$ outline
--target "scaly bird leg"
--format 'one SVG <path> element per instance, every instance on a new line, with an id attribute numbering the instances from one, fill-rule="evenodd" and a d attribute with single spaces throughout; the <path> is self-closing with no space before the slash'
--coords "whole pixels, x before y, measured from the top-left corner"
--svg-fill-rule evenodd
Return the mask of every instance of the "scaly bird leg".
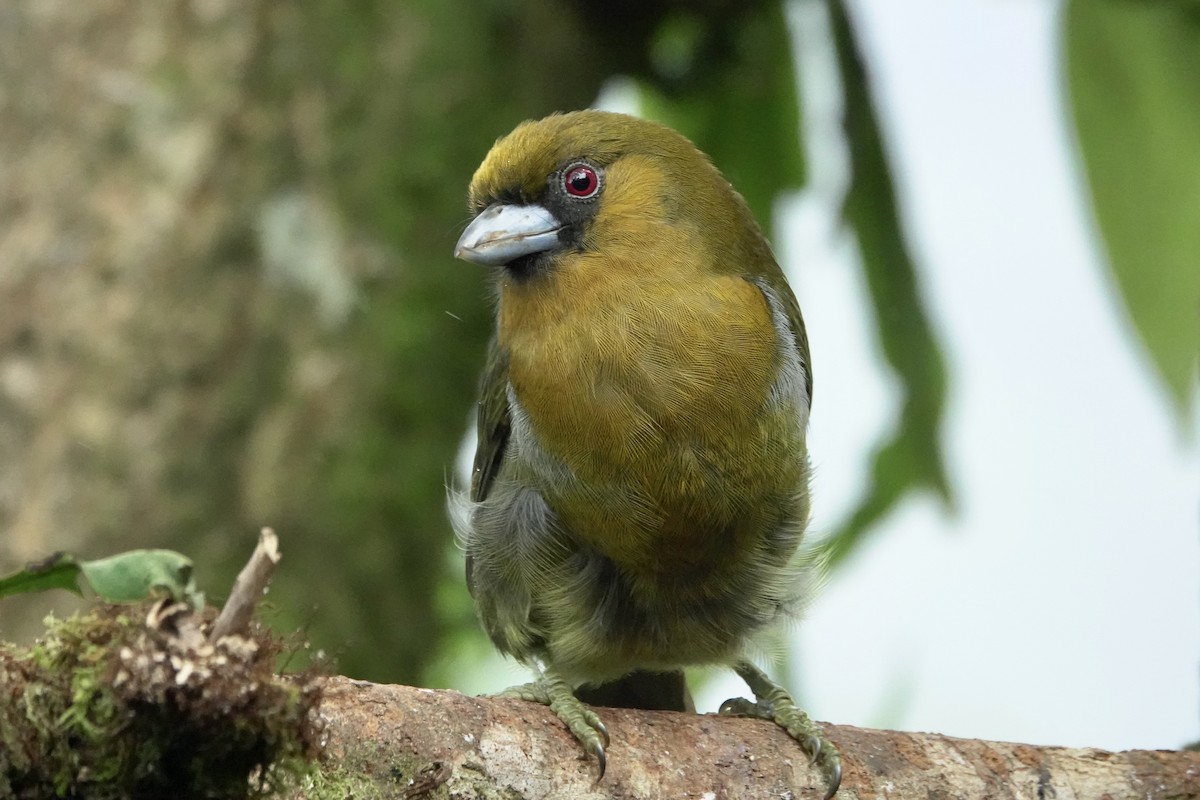
<path id="1" fill-rule="evenodd" d="M 773 721 L 785 730 L 793 739 L 798 741 L 814 762 L 819 762 L 828 782 L 828 788 L 823 800 L 830 800 L 838 790 L 841 779 L 841 763 L 838 751 L 821 730 L 795 703 L 787 691 L 773 681 L 761 670 L 747 661 L 740 661 L 734 668 L 736 672 L 747 684 L 756 697 L 756 703 L 743 698 L 733 698 L 723 703 L 720 709 L 721 714 L 752 717 Z"/>
<path id="2" fill-rule="evenodd" d="M 609 743 L 609 735 L 605 726 L 597 714 L 576 698 L 570 685 L 552 668 L 538 664 L 539 675 L 536 681 L 506 689 L 500 696 L 513 697 L 550 706 L 553 713 L 565 724 L 588 753 L 596 757 L 599 768 L 597 782 L 603 777 L 606 767 L 606 755 L 605 750 Z"/>

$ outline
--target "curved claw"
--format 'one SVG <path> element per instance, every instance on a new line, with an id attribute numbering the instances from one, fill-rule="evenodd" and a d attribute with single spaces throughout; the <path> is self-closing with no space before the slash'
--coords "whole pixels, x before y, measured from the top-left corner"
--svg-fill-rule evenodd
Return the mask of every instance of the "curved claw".
<path id="1" fill-rule="evenodd" d="M 609 732 L 600 717 L 575 696 L 569 683 L 547 666 L 533 685 L 540 697 L 544 697 L 552 712 L 563 722 L 589 755 L 595 756 L 599 767 L 597 782 L 605 775 L 607 763 L 606 748 L 610 742 Z"/>
<path id="2" fill-rule="evenodd" d="M 829 777 L 829 786 L 824 796 L 823 800 L 831 800 L 839 789 L 842 778 L 842 768 L 840 763 L 836 763 L 830 771 Z"/>
<path id="3" fill-rule="evenodd" d="M 608 741 L 607 733 L 603 732 L 605 740 L 605 744 L 601 744 L 597 742 L 591 742 L 586 745 L 587 752 L 596 758 L 598 766 L 598 772 L 595 783 L 599 783 L 604 777 L 606 770 L 606 752 L 605 747 Z"/>
<path id="4" fill-rule="evenodd" d="M 807 751 L 811 758 L 811 763 L 819 763 L 829 783 L 824 800 L 830 800 L 837 792 L 841 782 L 842 772 L 839 754 L 835 745 L 825 737 L 820 727 L 798 708 L 786 690 L 774 682 L 761 670 L 748 661 L 742 661 L 735 665 L 735 670 L 751 689 L 757 702 L 731 700 L 722 706 L 722 711 L 735 709 L 753 716 L 762 716 L 773 721 L 781 727 Z"/>
<path id="5" fill-rule="evenodd" d="M 611 742 L 609 732 L 603 722 L 598 717 L 590 721 L 591 726 L 600 734 L 603 739 L 603 745 L 605 748 L 609 746 Z M 600 758 L 603 763 L 603 750 L 601 750 Z"/>

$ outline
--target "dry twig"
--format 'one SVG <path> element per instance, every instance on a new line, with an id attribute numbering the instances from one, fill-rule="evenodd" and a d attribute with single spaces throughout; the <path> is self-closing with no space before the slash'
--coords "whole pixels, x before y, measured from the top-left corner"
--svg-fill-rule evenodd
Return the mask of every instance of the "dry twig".
<path id="1" fill-rule="evenodd" d="M 280 558 L 277 535 L 270 527 L 264 527 L 261 532 L 258 544 L 246 565 L 239 574 L 228 598 L 212 628 L 209 638 L 215 640 L 223 636 L 246 632 L 258 602 L 267 587 Z"/>

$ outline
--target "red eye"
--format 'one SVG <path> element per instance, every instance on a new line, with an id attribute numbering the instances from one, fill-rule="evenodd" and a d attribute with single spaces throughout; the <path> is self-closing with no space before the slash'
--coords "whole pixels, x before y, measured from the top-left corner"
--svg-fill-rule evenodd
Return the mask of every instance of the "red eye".
<path id="1" fill-rule="evenodd" d="M 573 197 L 587 199 L 596 195 L 600 187 L 600 179 L 595 169 L 586 164 L 576 164 L 566 169 L 563 174 L 563 181 L 566 192 Z"/>

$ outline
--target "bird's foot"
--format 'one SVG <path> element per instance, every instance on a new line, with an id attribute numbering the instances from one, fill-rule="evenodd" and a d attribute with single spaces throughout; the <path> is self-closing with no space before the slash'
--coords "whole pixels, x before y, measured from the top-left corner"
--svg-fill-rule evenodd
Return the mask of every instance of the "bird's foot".
<path id="1" fill-rule="evenodd" d="M 512 697 L 549 706 L 553 713 L 565 724 L 587 752 L 596 758 L 598 765 L 597 781 L 603 778 L 606 768 L 606 749 L 610 741 L 608 731 L 598 715 L 575 696 L 570 685 L 552 670 L 546 667 L 536 681 L 510 688 L 502 692 L 501 696 Z"/>
<path id="2" fill-rule="evenodd" d="M 774 682 L 761 670 L 746 660 L 736 665 L 735 670 L 749 686 L 757 700 L 753 702 L 745 698 L 733 698 L 724 702 L 720 708 L 721 714 L 759 718 L 775 722 L 803 747 L 813 762 L 819 764 L 826 778 L 828 788 L 823 800 L 830 800 L 836 793 L 840 784 L 842 771 L 840 756 L 836 748 L 823 733 L 822 729 L 799 708 L 785 689 Z"/>

